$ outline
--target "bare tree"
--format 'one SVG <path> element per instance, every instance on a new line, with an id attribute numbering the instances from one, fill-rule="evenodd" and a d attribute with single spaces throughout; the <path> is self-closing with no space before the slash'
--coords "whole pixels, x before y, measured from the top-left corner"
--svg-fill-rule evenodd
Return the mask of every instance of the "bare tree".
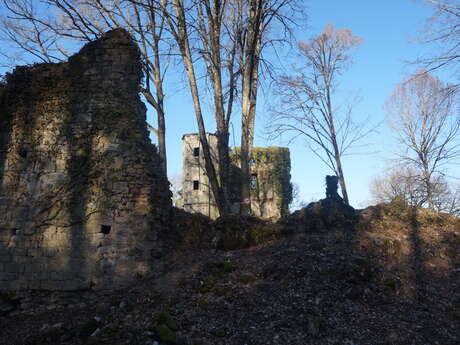
<path id="1" fill-rule="evenodd" d="M 418 0 L 429 5 L 433 8 L 433 15 L 428 19 L 426 27 L 421 38 L 422 43 L 433 45 L 435 53 L 429 55 L 421 58 L 416 61 L 426 69 L 430 71 L 436 69 L 448 66 L 458 74 L 459 70 L 460 54 L 460 0 Z"/>
<path id="2" fill-rule="evenodd" d="M 299 184 L 298 184 L 294 182 L 292 184 L 292 200 L 289 206 L 291 212 L 305 207 L 309 204 L 308 203 L 307 201 L 301 198 L 300 188 Z"/>
<path id="3" fill-rule="evenodd" d="M 188 79 L 194 105 L 205 162 L 205 167 L 217 206 L 221 215 L 229 212 L 229 132 L 229 126 L 236 97 L 241 95 L 242 115 L 242 152 L 240 159 L 243 172 L 246 167 L 247 172 L 242 178 L 242 184 L 247 187 L 247 195 L 249 191 L 248 156 L 253 143 L 254 123 L 261 53 L 264 47 L 262 39 L 270 23 L 277 20 L 284 25 L 285 17 L 283 11 L 293 6 L 295 0 L 235 0 L 221 1 L 199 0 L 192 1 L 176 0 L 161 0 L 163 14 L 178 45 Z M 204 98 L 198 84 L 199 80 L 196 74 L 204 70 L 204 76 L 209 83 L 213 100 L 213 111 L 217 125 L 218 153 L 218 162 L 212 162 L 203 117 L 202 105 Z M 241 79 L 241 90 L 237 85 Z M 200 59 L 194 58 L 197 54 Z"/>
<path id="4" fill-rule="evenodd" d="M 460 118 L 454 108 L 455 96 L 448 87 L 437 78 L 426 73 L 417 73 L 396 87 L 392 95 L 386 103 L 385 107 L 389 124 L 397 134 L 402 150 L 398 155 L 401 161 L 417 170 L 420 177 L 423 182 L 427 204 L 430 209 L 435 209 L 434 198 L 434 192 L 436 185 L 436 180 L 443 175 L 443 169 L 446 164 L 459 157 L 460 153 L 459 133 L 460 127 Z"/>
<path id="5" fill-rule="evenodd" d="M 170 188 L 170 189 L 172 193 L 172 200 L 173 206 L 179 208 L 183 208 L 182 195 L 182 176 L 178 174 L 175 174 L 169 178 Z"/>
<path id="6" fill-rule="evenodd" d="M 435 185 L 434 192 L 434 207 L 436 211 L 448 213 L 456 216 L 460 216 L 460 189 L 458 185 L 449 184 L 441 175 Z"/>
<path id="7" fill-rule="evenodd" d="M 378 203 L 383 202 L 391 202 L 395 200 L 399 200 L 410 206 L 416 207 L 420 207 L 427 203 L 427 199 L 426 186 L 423 178 L 415 168 L 410 166 L 398 166 L 382 175 L 375 177 L 371 183 L 370 188 L 371 193 L 374 202 Z M 444 212 L 456 215 L 460 215 L 460 190 L 447 182 L 446 178 L 441 175 L 437 175 L 433 180 L 432 185 L 432 191 L 433 209 L 439 212 Z"/>
<path id="8" fill-rule="evenodd" d="M 276 97 L 279 103 L 272 106 L 271 137 L 278 137 L 288 134 L 294 139 L 300 136 L 306 138 L 308 143 L 314 154 L 338 176 L 344 202 L 349 203 L 342 163 L 343 156 L 355 143 L 369 133 L 362 124 L 356 123 L 352 116 L 352 103 L 345 108 L 336 105 L 334 97 L 338 86 L 338 78 L 350 65 L 351 59 L 348 53 L 355 47 L 361 43 L 362 39 L 356 36 L 348 29 L 335 29 L 333 25 L 327 25 L 321 34 L 303 42 L 298 43 L 301 61 L 300 68 L 293 65 L 292 72 L 280 76 L 276 82 Z"/>
<path id="9" fill-rule="evenodd" d="M 418 207 L 425 203 L 426 199 L 422 182 L 417 171 L 410 167 L 400 166 L 388 171 L 381 175 L 374 178 L 371 183 L 370 187 L 370 191 L 374 202 L 379 203 L 383 202 L 388 203 L 395 200 L 399 200 L 410 206 Z"/>
<path id="10" fill-rule="evenodd" d="M 147 101 L 156 110 L 158 127 L 148 126 L 157 136 L 162 169 L 166 176 L 167 170 L 167 163 L 165 139 L 166 134 L 163 83 L 166 68 L 162 58 L 169 53 L 169 46 L 165 42 L 165 23 L 163 18 L 159 16 L 155 6 L 149 6 L 147 12 L 145 6 L 134 0 L 1 0 L 7 11 L 6 15 L 0 16 L 0 40 L 7 44 L 12 44 L 26 55 L 25 60 L 30 63 L 30 58 L 35 61 L 48 62 L 62 61 L 68 58 L 74 50 L 75 42 L 86 42 L 99 38 L 105 32 L 111 29 L 122 28 L 126 29 L 138 43 L 143 61 L 145 84 L 140 90 Z M 153 5 L 154 0 L 145 0 L 145 2 Z"/>
<path id="11" fill-rule="evenodd" d="M 237 19 L 241 24 L 235 34 L 237 38 L 239 53 L 239 62 L 241 74 L 241 97 L 242 111 L 240 164 L 241 168 L 241 200 L 250 199 L 250 171 L 249 162 L 254 140 L 255 118 L 261 66 L 263 59 L 263 52 L 269 46 L 277 42 L 292 38 L 291 27 L 293 23 L 293 13 L 302 12 L 302 8 L 298 1 L 290 0 L 237 0 L 239 15 Z M 280 31 L 285 34 L 277 39 L 268 38 L 268 30 L 276 24 L 280 25 Z M 250 203 L 241 203 L 241 214 L 250 214 Z"/>
<path id="12" fill-rule="evenodd" d="M 160 4 L 163 16 L 167 21 L 169 30 L 177 43 L 187 76 L 194 107 L 205 163 L 205 168 L 209 182 L 219 213 L 223 215 L 229 213 L 228 190 L 229 157 L 228 146 L 228 129 L 232 104 L 229 100 L 225 110 L 225 99 L 223 82 L 224 64 L 222 57 L 222 47 L 221 43 L 223 28 L 222 19 L 224 15 L 226 2 L 214 1 L 209 1 L 161 0 Z M 218 156 L 218 162 L 213 162 L 207 137 L 202 108 L 203 99 L 199 89 L 197 70 L 200 63 L 204 63 L 205 74 L 211 84 L 214 107 L 214 114 L 217 126 Z M 234 96 L 234 81 L 230 81 L 229 99 Z M 228 68 L 230 79 L 235 78 L 234 68 Z M 227 65 L 234 66 L 232 55 Z M 201 59 L 194 58 L 194 53 L 198 53 Z M 218 165 L 219 170 L 215 171 Z"/>

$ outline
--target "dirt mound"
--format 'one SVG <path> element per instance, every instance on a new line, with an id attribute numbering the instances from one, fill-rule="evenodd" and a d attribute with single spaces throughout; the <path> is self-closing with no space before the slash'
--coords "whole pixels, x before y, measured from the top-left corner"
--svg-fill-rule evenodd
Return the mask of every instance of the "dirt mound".
<path id="1" fill-rule="evenodd" d="M 7 298 L 17 304 L 1 317 L 0 344 L 91 344 L 278 345 L 324 345 L 424 345 L 431 344 L 456 345 L 460 343 L 459 323 L 460 287 L 460 220 L 454 217 L 390 205 L 378 205 L 349 214 L 353 222 L 335 227 L 330 222 L 328 230 L 304 226 L 304 231 L 297 231 L 249 248 L 227 251 L 211 248 L 175 249 L 162 258 L 163 269 L 158 275 L 131 288 L 117 291 L 81 291 L 69 293 L 21 292 Z M 216 223 L 217 231 L 237 231 L 263 225 L 251 219 L 225 218 Z M 196 218 L 188 225 L 192 228 L 200 222 Z M 245 230 L 242 243 L 246 243 L 249 231 Z M 302 212 L 314 215 L 314 207 Z M 315 213 L 323 222 L 325 213 Z"/>

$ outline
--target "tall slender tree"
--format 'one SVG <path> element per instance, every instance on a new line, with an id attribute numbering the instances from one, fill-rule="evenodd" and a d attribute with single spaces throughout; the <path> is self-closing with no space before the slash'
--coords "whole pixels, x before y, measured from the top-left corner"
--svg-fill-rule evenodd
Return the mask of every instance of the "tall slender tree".
<path id="1" fill-rule="evenodd" d="M 353 120 L 351 103 L 345 110 L 335 105 L 339 77 L 349 66 L 351 62 L 350 51 L 361 43 L 362 39 L 356 36 L 348 29 L 337 29 L 329 23 L 320 35 L 298 43 L 301 62 L 301 67 L 293 67 L 293 72 L 281 75 L 276 82 L 276 98 L 278 103 L 272 107 L 272 136 L 277 137 L 288 133 L 294 138 L 300 136 L 305 137 L 313 153 L 338 176 L 344 202 L 349 203 L 342 160 L 344 154 L 358 141 L 367 135 L 370 130 L 364 125 Z"/>

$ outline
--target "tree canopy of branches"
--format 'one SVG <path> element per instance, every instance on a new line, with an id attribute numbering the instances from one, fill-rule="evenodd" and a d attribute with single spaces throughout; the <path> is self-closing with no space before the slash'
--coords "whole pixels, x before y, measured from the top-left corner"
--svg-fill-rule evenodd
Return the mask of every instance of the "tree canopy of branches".
<path id="1" fill-rule="evenodd" d="M 6 15 L 0 16 L 0 41 L 15 46 L 17 54 L 24 56 L 26 62 L 30 63 L 30 58 L 35 61 L 46 62 L 64 61 L 75 51 L 75 42 L 86 42 L 99 38 L 106 31 L 116 28 L 124 28 L 129 32 L 139 45 L 144 67 L 145 83 L 144 87 L 140 90 L 149 104 L 154 108 L 157 114 L 157 128 L 148 126 L 158 136 L 158 144 L 161 167 L 166 176 L 167 166 L 165 136 L 166 135 L 163 82 L 166 69 L 163 57 L 168 54 L 169 47 L 165 42 L 165 34 L 164 19 L 151 6 L 148 12 L 138 1 L 130 0 L 1 0 L 7 10 Z M 152 5 L 154 0 L 145 0 Z M 5 51 L 1 51 L 2 55 L 7 55 Z"/>
<path id="2" fill-rule="evenodd" d="M 414 168 L 423 187 L 424 200 L 430 209 L 435 209 L 435 191 L 443 174 L 446 164 L 459 157 L 460 153 L 459 133 L 460 127 L 460 118 L 454 106 L 455 96 L 448 87 L 437 78 L 427 73 L 416 73 L 401 84 L 397 85 L 392 95 L 388 100 L 385 107 L 389 124 L 397 134 L 402 150 L 398 154 L 400 161 L 407 166 Z"/>
<path id="3" fill-rule="evenodd" d="M 435 53 L 419 59 L 417 62 L 423 65 L 427 70 L 431 70 L 449 66 L 451 69 L 456 71 L 457 77 L 460 71 L 459 67 L 460 57 L 460 0 L 418 0 L 421 2 L 429 4 L 433 9 L 433 15 L 428 20 L 424 34 L 422 38 L 423 42 L 434 46 Z"/>
<path id="4" fill-rule="evenodd" d="M 282 26 L 282 32 L 289 31 L 286 13 L 293 9 L 296 1 L 292 0 L 249 0 L 215 1 L 203 0 L 195 1 L 173 0 L 161 0 L 161 7 L 169 29 L 178 45 L 188 79 L 205 160 L 205 167 L 217 206 L 221 215 L 229 213 L 229 127 L 235 99 L 239 96 L 242 109 L 242 135 L 241 160 L 243 197 L 249 194 L 249 156 L 253 142 L 254 124 L 260 63 L 262 59 L 262 52 L 266 44 L 267 29 L 276 22 Z M 210 86 L 213 103 L 213 111 L 217 126 L 218 163 L 214 164 L 210 153 L 202 111 L 203 93 L 199 87 L 197 74 L 202 70 Z M 199 59 L 193 58 L 198 54 Z"/>
<path id="5" fill-rule="evenodd" d="M 276 97 L 279 103 L 273 106 L 271 132 L 275 138 L 287 134 L 293 139 L 299 136 L 306 138 L 309 145 L 314 154 L 338 176 L 344 201 L 348 204 L 348 196 L 342 164 L 342 159 L 347 150 L 368 133 L 364 126 L 354 121 L 352 115 L 352 103 L 345 108 L 335 105 L 339 77 L 351 65 L 350 51 L 361 43 L 362 39 L 356 36 L 348 29 L 337 29 L 332 25 L 327 25 L 321 34 L 308 40 L 298 43 L 301 61 L 300 67 L 294 66 L 291 73 L 281 75 L 276 82 Z"/>
<path id="6" fill-rule="evenodd" d="M 422 205 L 425 201 L 423 190 L 422 181 L 420 180 L 418 172 L 411 167 L 405 167 L 401 166 L 388 171 L 381 175 L 374 178 L 371 183 L 370 189 L 373 200 L 373 202 L 379 203 L 383 202 L 388 203 L 397 200 L 401 201 L 410 206 L 418 207 Z"/>
<path id="7" fill-rule="evenodd" d="M 399 166 L 376 177 L 371 181 L 370 191 L 374 202 L 379 203 L 383 202 L 387 203 L 395 201 L 400 201 L 407 205 L 414 207 L 422 207 L 427 201 L 426 189 L 423 179 L 417 170 L 410 166 Z M 444 212 L 456 215 L 460 215 L 460 191 L 458 187 L 450 186 L 443 176 L 438 175 L 433 182 L 432 194 L 433 202 L 433 208 L 438 212 Z"/>

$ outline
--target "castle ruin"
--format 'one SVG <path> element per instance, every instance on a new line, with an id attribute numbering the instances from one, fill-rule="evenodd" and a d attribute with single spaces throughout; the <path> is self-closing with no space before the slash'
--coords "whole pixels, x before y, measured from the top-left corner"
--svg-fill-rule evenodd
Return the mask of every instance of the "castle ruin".
<path id="1" fill-rule="evenodd" d="M 292 199 L 292 186 L 290 180 L 290 154 L 288 148 L 278 147 L 271 147 L 265 148 L 253 147 L 250 162 L 251 175 L 250 179 L 251 193 L 251 199 L 246 202 L 250 202 L 252 215 L 265 219 L 277 220 L 288 214 L 288 206 Z M 219 215 L 215 200 L 209 185 L 209 181 L 204 168 L 205 164 L 201 145 L 198 134 L 185 134 L 183 138 L 183 156 L 182 197 L 181 204 L 184 209 L 189 212 L 205 214 L 215 220 Z M 232 162 L 230 169 L 230 197 L 231 209 L 233 213 L 238 213 L 241 203 L 246 201 L 240 199 L 240 183 L 241 179 L 239 165 L 239 147 L 230 155 Z M 217 138 L 214 134 L 206 133 L 213 161 L 217 162 L 218 158 L 217 149 Z"/>
<path id="2" fill-rule="evenodd" d="M 0 289 L 34 289 L 67 290 L 93 287 L 98 288 L 110 287 L 130 283 L 151 271 L 152 263 L 160 252 L 157 235 L 165 226 L 171 204 L 168 180 L 161 172 L 156 148 L 151 144 L 146 126 L 146 108 L 138 96 L 142 75 L 138 47 L 125 30 L 117 29 L 105 34 L 102 38 L 86 45 L 67 62 L 55 64 L 39 64 L 27 67 L 17 67 L 0 87 Z"/>

